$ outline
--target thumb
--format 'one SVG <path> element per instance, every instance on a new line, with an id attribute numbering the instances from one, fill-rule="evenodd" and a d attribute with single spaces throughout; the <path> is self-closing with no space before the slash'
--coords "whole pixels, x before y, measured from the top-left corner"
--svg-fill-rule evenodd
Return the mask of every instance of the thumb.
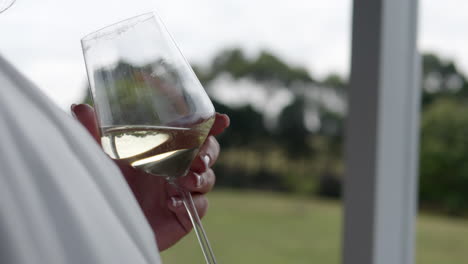
<path id="1" fill-rule="evenodd" d="M 73 115 L 88 131 L 95 140 L 99 143 L 100 141 L 100 135 L 96 117 L 94 109 L 90 106 L 86 104 L 73 104 L 71 107 L 71 111 Z"/>

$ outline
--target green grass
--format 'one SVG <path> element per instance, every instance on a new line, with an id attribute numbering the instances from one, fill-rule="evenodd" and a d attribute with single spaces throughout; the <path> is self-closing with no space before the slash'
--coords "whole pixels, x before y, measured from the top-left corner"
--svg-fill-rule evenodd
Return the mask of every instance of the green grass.
<path id="1" fill-rule="evenodd" d="M 307 263 L 336 264 L 340 263 L 341 231 L 342 212 L 340 203 L 315 199 L 305 199 L 284 195 L 260 192 L 217 191 L 210 194 L 210 211 L 203 221 L 219 263 L 226 264 L 241 264 L 257 263 L 279 264 L 289 263 L 296 264 Z M 452 219 L 439 216 L 423 215 L 418 219 L 417 238 L 417 264 L 452 264 L 465 263 L 468 258 L 468 219 Z M 162 254 L 164 264 L 195 263 L 204 263 L 202 256 L 195 237 L 191 234 L 175 246 Z M 360 242 L 357 237 L 356 243 Z"/>
<path id="2" fill-rule="evenodd" d="M 468 263 L 468 219 L 458 219 L 446 217 L 429 215 L 425 214 L 420 214 L 417 225 L 417 262 L 421 264 L 437 264 L 441 263 L 448 264 L 453 264 Z"/>

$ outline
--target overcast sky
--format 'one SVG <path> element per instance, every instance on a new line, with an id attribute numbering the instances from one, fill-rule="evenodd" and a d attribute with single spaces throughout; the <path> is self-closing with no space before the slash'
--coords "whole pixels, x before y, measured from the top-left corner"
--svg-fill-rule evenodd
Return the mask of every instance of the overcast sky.
<path id="1" fill-rule="evenodd" d="M 85 72 L 79 39 L 88 33 L 108 24 L 154 9 L 158 11 L 189 61 L 200 63 L 207 62 L 218 51 L 227 47 L 240 46 L 252 55 L 261 49 L 267 49 L 277 54 L 289 63 L 305 66 L 314 77 L 322 77 L 332 71 L 347 75 L 349 67 L 351 4 L 351 0 L 329 0 L 325 1 L 299 0 L 278 1 L 272 0 L 151 0 L 82 0 L 78 1 L 50 0 L 17 0 L 16 4 L 7 12 L 0 14 L 0 52 L 33 81 L 64 109 L 81 98 L 85 84 Z M 462 30 L 468 26 L 468 1 L 460 0 L 447 0 L 441 1 L 425 0 L 421 1 L 419 46 L 421 51 L 434 51 L 448 58 L 454 59 L 464 71 L 468 73 L 468 37 Z"/>

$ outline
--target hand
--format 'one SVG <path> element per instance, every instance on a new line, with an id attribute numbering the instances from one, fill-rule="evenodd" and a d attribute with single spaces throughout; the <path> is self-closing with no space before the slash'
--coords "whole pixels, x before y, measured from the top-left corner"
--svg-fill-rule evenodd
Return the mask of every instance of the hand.
<path id="1" fill-rule="evenodd" d="M 116 163 L 119 167 L 142 209 L 150 225 L 157 236 L 158 249 L 162 251 L 170 247 L 191 231 L 192 225 L 181 200 L 176 191 L 171 185 L 167 183 L 163 177 L 157 177 L 138 170 L 123 162 L 116 160 Z M 204 194 L 208 192 L 213 188 L 215 181 L 215 175 L 211 167 L 215 162 L 219 155 L 220 148 L 218 143 L 214 136 L 220 133 L 229 126 L 229 119 L 227 115 L 216 114 L 216 119 L 208 137 L 200 149 L 199 155 L 197 156 L 192 164 L 188 175 L 177 180 L 180 186 L 191 192 L 198 212 L 201 218 L 205 215 L 208 207 L 208 201 Z M 81 104 L 79 105 L 72 105 L 72 112 L 76 118 L 90 133 L 97 142 L 100 143 L 100 135 L 94 110 L 90 105 Z"/>

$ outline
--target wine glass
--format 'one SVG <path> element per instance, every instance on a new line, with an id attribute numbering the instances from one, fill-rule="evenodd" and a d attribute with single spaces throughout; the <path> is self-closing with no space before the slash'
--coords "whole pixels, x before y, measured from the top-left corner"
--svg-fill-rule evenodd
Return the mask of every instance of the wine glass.
<path id="1" fill-rule="evenodd" d="M 165 177 L 179 192 L 195 231 L 207 263 L 217 263 L 192 199 L 190 192 L 183 190 L 176 184 L 175 180 L 186 175 L 191 164 L 207 136 L 214 121 L 215 110 L 207 94 L 158 16 L 153 12 L 137 16 L 106 27 L 86 36 L 81 40 L 91 90 L 101 134 L 101 143 L 104 150 L 111 158 L 128 162 L 133 167 L 159 177 Z"/>

